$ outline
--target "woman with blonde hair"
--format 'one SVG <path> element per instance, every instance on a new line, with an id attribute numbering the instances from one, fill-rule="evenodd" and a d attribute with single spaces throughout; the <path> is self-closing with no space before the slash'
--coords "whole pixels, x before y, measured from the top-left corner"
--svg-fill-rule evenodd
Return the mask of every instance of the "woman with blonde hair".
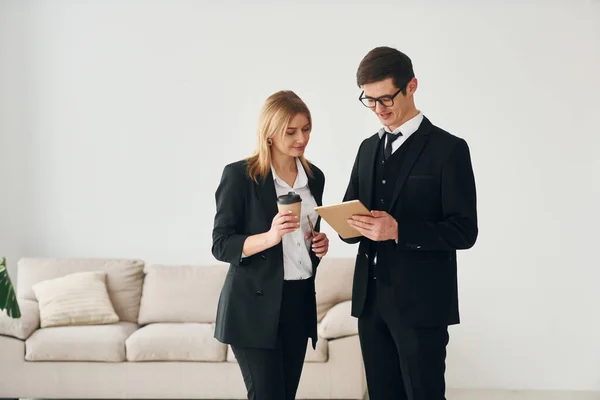
<path id="1" fill-rule="evenodd" d="M 329 241 L 325 233 L 319 233 L 320 219 L 313 208 L 321 204 L 325 180 L 322 171 L 304 158 L 312 127 L 311 113 L 305 103 L 293 91 L 281 91 L 269 96 L 261 110 L 256 151 L 251 157 L 225 166 L 216 195 L 216 213 L 214 221 L 212 252 L 216 259 L 231 264 L 220 295 L 214 336 L 223 343 L 230 344 L 240 367 L 248 394 L 248 400 L 295 400 L 309 338 L 314 349 L 317 339 L 317 322 L 314 278 L 321 258 L 327 254 Z M 281 202 L 302 200 L 300 218 L 286 212 L 278 212 L 278 197 Z"/>

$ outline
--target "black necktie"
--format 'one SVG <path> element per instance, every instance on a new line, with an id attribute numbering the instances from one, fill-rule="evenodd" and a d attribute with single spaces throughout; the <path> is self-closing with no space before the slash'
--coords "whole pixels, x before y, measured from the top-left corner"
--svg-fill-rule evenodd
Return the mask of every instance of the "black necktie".
<path id="1" fill-rule="evenodd" d="M 395 140 L 401 136 L 402 136 L 402 133 L 398 132 L 397 134 L 394 134 L 386 132 L 387 143 L 386 144 L 384 151 L 384 157 L 386 161 L 392 154 L 392 144 Z"/>

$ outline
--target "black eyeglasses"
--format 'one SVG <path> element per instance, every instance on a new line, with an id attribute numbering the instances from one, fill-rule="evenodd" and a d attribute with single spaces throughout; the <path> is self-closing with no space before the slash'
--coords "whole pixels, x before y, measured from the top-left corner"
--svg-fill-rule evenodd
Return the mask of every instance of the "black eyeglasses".
<path id="1" fill-rule="evenodd" d="M 359 101 L 366 107 L 371 108 L 375 108 L 378 101 L 383 107 L 392 107 L 394 104 L 394 98 L 408 85 L 404 85 L 404 87 L 398 90 L 395 94 L 391 95 L 382 96 L 377 98 L 366 96 L 363 97 L 364 91 L 359 95 Z"/>

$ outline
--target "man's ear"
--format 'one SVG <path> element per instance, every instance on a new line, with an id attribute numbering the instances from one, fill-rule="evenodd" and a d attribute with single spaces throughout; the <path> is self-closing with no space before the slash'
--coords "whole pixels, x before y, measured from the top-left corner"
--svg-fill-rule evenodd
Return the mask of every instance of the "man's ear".
<path id="1" fill-rule="evenodd" d="M 411 95 L 415 93 L 418 87 L 418 81 L 416 77 L 414 78 L 412 78 L 407 85 L 407 95 Z"/>

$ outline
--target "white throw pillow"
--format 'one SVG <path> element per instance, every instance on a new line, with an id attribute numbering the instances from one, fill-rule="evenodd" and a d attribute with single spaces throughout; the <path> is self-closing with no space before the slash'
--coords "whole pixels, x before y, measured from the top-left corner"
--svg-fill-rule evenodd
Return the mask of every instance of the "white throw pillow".
<path id="1" fill-rule="evenodd" d="M 351 315 L 351 301 L 345 301 L 333 306 L 326 314 L 318 326 L 318 332 L 321 337 L 331 340 L 358 334 L 358 319 Z"/>
<path id="2" fill-rule="evenodd" d="M 39 304 L 41 325 L 42 328 L 57 326 L 78 325 L 92 325 L 117 323 L 119 319 L 110 300 L 106 286 L 106 273 L 102 271 L 94 271 L 92 272 L 82 272 L 70 274 L 62 277 L 44 281 L 36 284 L 32 287 Z"/>

